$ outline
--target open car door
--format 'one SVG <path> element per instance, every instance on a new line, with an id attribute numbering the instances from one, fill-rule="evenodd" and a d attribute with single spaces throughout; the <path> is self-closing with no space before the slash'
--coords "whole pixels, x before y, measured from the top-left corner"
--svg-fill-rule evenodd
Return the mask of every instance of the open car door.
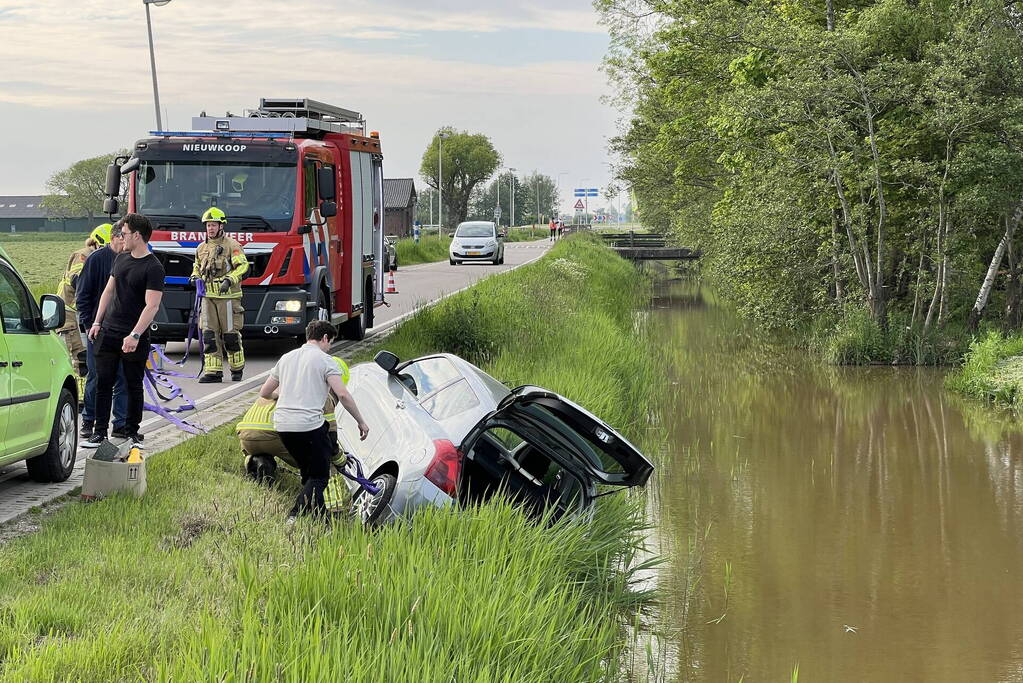
<path id="1" fill-rule="evenodd" d="M 500 402 L 495 410 L 483 418 L 467 435 L 459 450 L 467 454 L 481 435 L 491 428 L 502 427 L 517 433 L 532 443 L 542 448 L 564 468 L 592 478 L 598 484 L 626 487 L 645 485 L 653 470 L 653 466 L 648 459 L 614 429 L 588 411 L 564 397 L 540 387 L 526 385 L 516 388 Z"/>

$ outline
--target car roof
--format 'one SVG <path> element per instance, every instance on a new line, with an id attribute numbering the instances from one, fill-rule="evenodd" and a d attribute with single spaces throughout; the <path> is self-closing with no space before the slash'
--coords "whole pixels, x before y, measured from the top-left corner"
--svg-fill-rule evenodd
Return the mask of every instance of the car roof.
<path id="1" fill-rule="evenodd" d="M 457 227 L 459 228 L 463 226 L 483 226 L 494 227 L 495 223 L 492 221 L 467 221 L 465 222 L 459 223 Z"/>

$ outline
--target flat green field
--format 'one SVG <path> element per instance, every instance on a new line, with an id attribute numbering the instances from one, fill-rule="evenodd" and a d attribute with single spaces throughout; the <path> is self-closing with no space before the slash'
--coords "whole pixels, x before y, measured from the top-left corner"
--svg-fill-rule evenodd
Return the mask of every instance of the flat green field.
<path id="1" fill-rule="evenodd" d="M 44 293 L 55 293 L 57 283 L 61 278 L 69 256 L 74 251 L 84 246 L 88 234 L 48 233 L 27 233 L 16 235 L 0 235 L 0 245 L 10 256 L 37 298 Z"/>

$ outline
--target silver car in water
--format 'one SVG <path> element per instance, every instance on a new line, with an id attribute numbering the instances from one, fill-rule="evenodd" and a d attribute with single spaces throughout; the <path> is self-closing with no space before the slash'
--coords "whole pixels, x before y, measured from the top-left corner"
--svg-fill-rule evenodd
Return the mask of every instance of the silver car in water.
<path id="1" fill-rule="evenodd" d="M 470 363 L 452 354 L 436 354 L 402 362 L 392 352 L 380 351 L 373 362 L 352 366 L 348 388 L 370 428 L 369 438 L 360 442 L 354 419 L 339 406 L 336 412 L 340 448 L 358 457 L 379 493 L 372 495 L 346 479 L 352 490 L 354 511 L 367 525 L 376 525 L 409 515 L 423 505 L 443 506 L 481 502 L 496 494 L 509 496 L 533 516 L 579 514 L 589 511 L 600 487 L 644 486 L 654 466 L 617 431 L 583 408 L 558 394 L 539 387 L 526 385 L 511 389 Z"/>

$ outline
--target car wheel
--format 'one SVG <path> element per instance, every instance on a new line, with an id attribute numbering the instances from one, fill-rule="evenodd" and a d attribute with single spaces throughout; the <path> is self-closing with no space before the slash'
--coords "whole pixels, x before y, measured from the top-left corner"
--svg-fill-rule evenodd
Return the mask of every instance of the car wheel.
<path id="1" fill-rule="evenodd" d="M 70 391 L 62 389 L 59 395 L 55 416 L 47 449 L 44 453 L 26 461 L 29 476 L 36 482 L 63 482 L 70 476 L 75 464 L 78 441 L 77 418 L 74 399 Z"/>
<path id="2" fill-rule="evenodd" d="M 451 266 L 457 265 L 457 263 L 454 259 L 450 259 L 449 257 L 449 265 L 453 265 Z"/>
<path id="3" fill-rule="evenodd" d="M 352 510 L 353 516 L 361 520 L 364 525 L 372 527 L 378 526 L 389 520 L 391 516 L 390 503 L 393 497 L 397 483 L 396 478 L 388 473 L 380 473 L 372 479 L 372 484 L 379 489 L 377 495 L 369 495 L 364 489 L 360 488 L 356 491 L 352 501 Z"/>

